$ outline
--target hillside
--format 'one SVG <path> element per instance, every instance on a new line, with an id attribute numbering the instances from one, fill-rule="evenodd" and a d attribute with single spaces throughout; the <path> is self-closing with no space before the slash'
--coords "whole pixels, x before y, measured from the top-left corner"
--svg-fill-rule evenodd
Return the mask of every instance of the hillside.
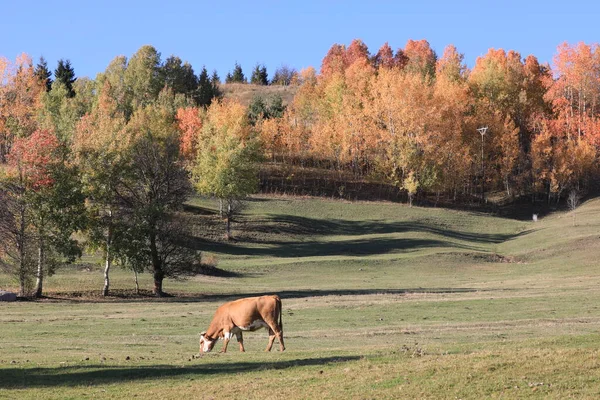
<path id="1" fill-rule="evenodd" d="M 288 104 L 292 101 L 298 87 L 297 86 L 265 85 L 246 84 L 236 83 L 231 83 L 227 84 L 221 84 L 219 87 L 225 98 L 230 98 L 235 99 L 247 106 L 255 96 L 261 96 L 265 99 L 275 95 L 281 96 L 284 105 Z"/>

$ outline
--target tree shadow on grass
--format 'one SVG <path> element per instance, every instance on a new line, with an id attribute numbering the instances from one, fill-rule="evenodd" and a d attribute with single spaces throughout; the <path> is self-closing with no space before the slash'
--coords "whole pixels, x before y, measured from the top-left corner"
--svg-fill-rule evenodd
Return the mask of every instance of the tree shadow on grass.
<path id="1" fill-rule="evenodd" d="M 448 241 L 431 239 L 397 238 L 376 238 L 323 242 L 316 241 L 296 242 L 281 242 L 273 241 L 269 242 L 270 247 L 250 247 L 243 244 L 216 242 L 204 239 L 188 237 L 186 241 L 188 245 L 197 250 L 237 255 L 256 256 L 265 256 L 283 258 L 293 258 L 319 256 L 365 256 L 398 252 L 408 252 L 426 248 L 441 247 L 477 251 L 477 247 Z"/>
<path id="2" fill-rule="evenodd" d="M 37 388 L 44 387 L 69 387 L 124 383 L 133 381 L 184 377 L 192 378 L 213 375 L 229 375 L 257 371 L 279 370 L 307 366 L 315 366 L 360 360 L 360 356 L 342 356 L 338 357 L 327 357 L 300 359 L 285 361 L 272 361 L 217 363 L 203 363 L 203 359 L 198 359 L 194 365 L 184 366 L 167 365 L 141 366 L 87 365 L 52 368 L 12 368 L 0 369 L 0 388 L 11 389 Z"/>
<path id="3" fill-rule="evenodd" d="M 437 225 L 429 222 L 409 221 L 410 222 L 400 221 L 389 222 L 381 220 L 375 220 L 353 221 L 336 219 L 330 220 L 317 219 L 298 216 L 282 215 L 272 215 L 251 228 L 256 231 L 263 233 L 269 233 L 275 230 L 279 233 L 294 235 L 315 235 L 319 236 L 338 235 L 358 235 L 404 233 L 408 232 L 429 233 L 452 239 L 483 244 L 497 244 L 528 233 L 528 231 L 512 234 L 474 232 L 460 231 Z"/>
<path id="4" fill-rule="evenodd" d="M 445 288 L 404 288 L 394 289 L 395 288 L 382 289 L 306 289 L 264 292 L 228 293 L 208 294 L 200 296 L 181 297 L 177 297 L 167 300 L 173 302 L 219 301 L 224 301 L 237 299 L 241 298 L 276 294 L 282 299 L 292 299 L 331 296 L 352 296 L 375 295 L 395 295 L 418 294 L 451 294 L 476 292 L 484 290 L 473 288 Z"/>

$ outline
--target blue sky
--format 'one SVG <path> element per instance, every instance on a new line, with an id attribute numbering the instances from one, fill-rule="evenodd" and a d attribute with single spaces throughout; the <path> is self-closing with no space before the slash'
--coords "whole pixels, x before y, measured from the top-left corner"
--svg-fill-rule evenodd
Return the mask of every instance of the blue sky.
<path id="1" fill-rule="evenodd" d="M 542 62 L 551 62 L 558 45 L 565 41 L 593 43 L 600 41 L 600 1 L 498 1 L 375 1 L 234 1 L 126 1 L 22 1 L 2 0 L 2 22 L 0 26 L 0 55 L 12 59 L 22 52 L 29 53 L 36 61 L 42 54 L 53 71 L 59 58 L 70 59 L 77 75 L 93 77 L 104 69 L 116 55 L 130 56 L 145 43 L 155 46 L 164 59 L 173 54 L 190 62 L 198 73 L 204 64 L 210 72 L 215 68 L 223 79 L 237 61 L 248 76 L 256 63 L 265 64 L 270 75 L 283 63 L 299 69 L 309 66 L 317 68 L 333 43 L 348 44 L 355 38 L 363 40 L 374 54 L 386 40 L 393 49 L 404 46 L 408 39 L 426 39 L 440 56 L 447 44 L 454 44 L 470 66 L 491 47 L 519 51 L 523 57 L 533 53 Z"/>

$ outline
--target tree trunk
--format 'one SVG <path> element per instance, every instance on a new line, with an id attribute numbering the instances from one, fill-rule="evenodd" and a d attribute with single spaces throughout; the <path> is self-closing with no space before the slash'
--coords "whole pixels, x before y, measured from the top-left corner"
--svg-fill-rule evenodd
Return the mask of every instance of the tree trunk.
<path id="1" fill-rule="evenodd" d="M 112 250 L 111 246 L 112 240 L 112 226 L 110 223 L 109 225 L 106 237 L 105 248 L 105 257 L 106 255 L 104 274 L 104 279 L 103 296 L 109 296 L 109 291 L 110 283 L 109 274 L 112 262 Z M 112 215 L 109 211 L 109 217 L 112 217 Z"/>
<path id="2" fill-rule="evenodd" d="M 139 295 L 139 286 L 138 275 L 137 270 L 133 269 L 135 281 L 135 291 L 136 295 Z"/>
<path id="3" fill-rule="evenodd" d="M 162 268 L 162 264 L 159 257 L 158 252 L 156 241 L 156 233 L 151 231 L 150 236 L 150 247 L 152 263 L 153 271 L 154 284 L 154 288 L 153 292 L 155 296 L 159 297 L 163 297 L 164 293 L 162 289 L 163 285 L 164 276 L 164 272 Z"/>
<path id="4" fill-rule="evenodd" d="M 20 223 L 18 240 L 19 260 L 19 268 L 18 272 L 20 288 L 19 289 L 19 296 L 24 298 L 27 294 L 26 292 L 27 284 L 27 273 L 26 256 L 25 245 L 26 239 L 25 237 L 26 233 L 25 210 L 25 206 L 21 204 L 20 207 Z"/>
<path id="5" fill-rule="evenodd" d="M 231 203 L 229 200 L 227 204 L 226 223 L 226 238 L 227 240 L 231 240 L 231 213 L 232 215 Z"/>
<path id="6" fill-rule="evenodd" d="M 43 242 L 41 238 L 38 245 L 38 263 L 36 279 L 35 297 L 38 298 L 42 297 L 44 272 L 43 269 L 45 260 L 44 259 L 44 253 Z"/>
<path id="7" fill-rule="evenodd" d="M 109 294 L 110 281 L 109 277 L 109 273 L 111 266 L 111 262 L 110 255 L 108 252 L 110 251 L 107 243 L 107 257 L 105 263 L 104 275 L 104 279 L 103 296 L 108 296 Z"/>

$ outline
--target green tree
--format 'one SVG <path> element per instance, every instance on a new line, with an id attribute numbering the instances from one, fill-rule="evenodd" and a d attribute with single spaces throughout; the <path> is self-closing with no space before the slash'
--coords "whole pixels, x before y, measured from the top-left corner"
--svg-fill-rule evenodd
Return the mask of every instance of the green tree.
<path id="1" fill-rule="evenodd" d="M 192 167 L 192 174 L 195 187 L 199 193 L 215 196 L 219 199 L 222 213 L 226 221 L 226 238 L 231 239 L 231 222 L 246 196 L 256 191 L 258 187 L 258 162 L 260 151 L 259 142 L 250 125 L 245 107 L 236 102 L 214 102 L 207 111 L 206 118 L 199 141 L 199 147 L 197 159 Z"/>
<path id="2" fill-rule="evenodd" d="M 164 76 L 161 72 L 161 63 L 160 54 L 153 46 L 145 45 L 140 48 L 130 59 L 123 77 L 125 87 L 131 97 L 132 112 L 150 104 L 156 99 L 164 84 Z"/>
<path id="3" fill-rule="evenodd" d="M 75 92 L 73 88 L 73 84 L 76 79 L 74 70 L 71 65 L 70 60 L 59 59 L 57 67 L 54 73 L 56 83 L 60 82 L 66 88 L 69 99 L 75 96 Z"/>
<path id="4" fill-rule="evenodd" d="M 220 86 L 221 82 L 220 78 L 216 70 L 213 70 L 210 80 L 212 87 L 213 98 L 221 98 L 222 94 L 220 90 Z"/>
<path id="5" fill-rule="evenodd" d="M 213 98 L 217 96 L 214 90 L 215 86 L 212 81 L 208 74 L 206 67 L 203 66 L 202 70 L 198 78 L 198 86 L 196 99 L 198 105 L 203 106 L 209 106 L 211 103 Z"/>
<path id="6" fill-rule="evenodd" d="M 269 119 L 269 113 L 268 108 L 261 95 L 255 95 L 250 103 L 248 107 L 248 115 L 249 123 L 254 126 L 261 119 Z"/>
<path id="7" fill-rule="evenodd" d="M 278 94 L 276 94 L 271 97 L 269 104 L 268 111 L 269 118 L 282 118 L 285 112 L 286 107 L 283 103 L 283 98 Z"/>
<path id="8" fill-rule="evenodd" d="M 257 64 L 254 69 L 251 76 L 251 82 L 252 84 L 263 85 L 268 85 L 268 76 L 267 71 L 265 66 Z"/>
<path id="9" fill-rule="evenodd" d="M 110 96 L 114 105 L 116 106 L 116 111 L 120 113 L 127 120 L 131 117 L 133 110 L 132 99 L 133 93 L 127 86 L 125 76 L 128 66 L 128 62 L 126 56 L 118 56 L 111 61 L 103 73 L 99 73 L 96 79 L 97 94 L 97 98 L 100 98 L 105 87 L 105 83 L 108 82 L 110 90 Z M 131 76 L 128 81 L 131 82 L 132 78 Z"/>
<path id="10" fill-rule="evenodd" d="M 124 178 L 119 184 L 118 189 L 119 198 L 125 209 L 126 215 L 127 233 L 130 237 L 124 250 L 125 258 L 130 265 L 138 270 L 143 266 L 152 272 L 154 280 L 154 295 L 163 296 L 163 281 L 165 277 L 177 277 L 193 268 L 198 261 L 195 251 L 182 244 L 183 229 L 173 216 L 176 211 L 180 210 L 191 190 L 187 172 L 183 166 L 179 143 L 179 133 L 173 115 L 155 104 L 135 111 L 125 130 L 126 136 L 132 139 L 127 150 L 127 162 Z"/>
<path id="11" fill-rule="evenodd" d="M 236 62 L 232 73 L 228 73 L 226 77 L 226 83 L 246 83 L 246 79 L 242 70 L 242 67 Z"/>
<path id="12" fill-rule="evenodd" d="M 51 79 L 52 73 L 48 68 L 47 63 L 43 55 L 39 60 L 39 61 L 35 68 L 34 73 L 42 84 L 45 85 L 47 93 L 51 90 L 53 80 Z"/>
<path id="13" fill-rule="evenodd" d="M 161 71 L 165 84 L 172 89 L 175 94 L 183 94 L 192 98 L 198 88 L 198 80 L 191 65 L 187 62 L 183 63 L 179 57 L 173 56 L 169 56 L 161 67 Z"/>

